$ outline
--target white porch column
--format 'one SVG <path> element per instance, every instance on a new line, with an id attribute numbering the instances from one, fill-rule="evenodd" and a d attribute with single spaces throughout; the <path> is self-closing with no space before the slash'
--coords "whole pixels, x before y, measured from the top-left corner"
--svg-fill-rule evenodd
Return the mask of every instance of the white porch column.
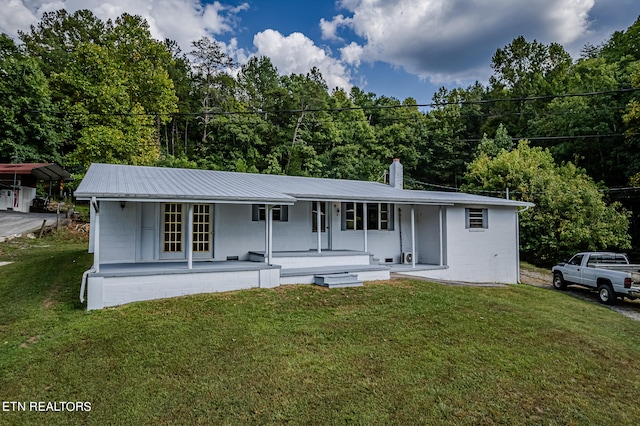
<path id="1" fill-rule="evenodd" d="M 187 263 L 188 269 L 192 269 L 193 261 L 193 204 L 188 202 L 187 207 L 187 224 L 186 235 Z"/>
<path id="2" fill-rule="evenodd" d="M 319 201 L 317 201 L 316 204 L 316 221 L 317 227 L 316 225 L 317 235 L 317 253 L 321 253 L 322 249 L 321 250 L 322 242 L 322 237 L 321 216 L 321 205 Z"/>
<path id="3" fill-rule="evenodd" d="M 443 245 L 444 239 L 443 220 L 443 216 L 444 212 L 442 206 L 439 206 L 439 256 L 440 260 L 439 262 L 439 266 L 443 266 L 444 264 L 444 256 Z"/>
<path id="4" fill-rule="evenodd" d="M 516 242 L 515 240 L 516 246 L 516 281 L 519 285 L 521 283 L 520 278 L 520 262 L 519 241 L 520 237 L 519 228 L 519 215 L 520 211 L 516 210 L 515 218 L 516 228 Z"/>
<path id="5" fill-rule="evenodd" d="M 415 233 L 415 207 L 413 204 L 411 207 L 411 224 L 412 246 L 412 268 L 415 268 L 417 253 L 416 254 Z"/>
<path id="6" fill-rule="evenodd" d="M 364 243 L 364 251 L 367 252 L 368 250 L 368 210 L 367 212 L 368 207 L 368 203 L 363 203 L 363 221 Z M 357 209 L 356 207 L 356 211 L 357 213 Z"/>
<path id="7" fill-rule="evenodd" d="M 99 272 L 100 262 L 100 228 L 100 224 L 99 205 L 96 199 L 96 197 L 92 197 L 91 203 L 95 211 L 94 236 L 94 261 L 93 268 L 95 272 Z"/>
<path id="8" fill-rule="evenodd" d="M 270 259 L 268 258 L 269 246 L 269 230 L 268 209 L 268 205 L 265 205 L 265 236 L 264 255 L 264 259 L 266 264 L 270 264 Z"/>
<path id="9" fill-rule="evenodd" d="M 265 205 L 267 218 L 266 222 L 268 222 L 268 254 L 267 252 L 268 260 L 268 264 L 271 264 L 272 260 L 273 244 L 273 206 L 269 205 Z"/>

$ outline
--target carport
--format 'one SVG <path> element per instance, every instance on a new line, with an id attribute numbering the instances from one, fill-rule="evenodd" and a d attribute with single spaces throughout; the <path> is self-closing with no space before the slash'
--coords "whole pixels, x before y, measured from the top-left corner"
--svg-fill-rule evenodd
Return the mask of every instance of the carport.
<path id="1" fill-rule="evenodd" d="M 70 179 L 70 173 L 65 170 L 56 163 L 23 163 L 21 164 L 0 164 L 0 210 L 11 210 L 21 212 L 29 212 L 36 199 L 36 185 L 38 181 L 42 181 L 49 182 L 48 196 L 52 196 L 53 182 L 62 182 Z M 45 203 L 45 199 L 38 203 L 39 199 L 35 204 L 40 204 Z"/>

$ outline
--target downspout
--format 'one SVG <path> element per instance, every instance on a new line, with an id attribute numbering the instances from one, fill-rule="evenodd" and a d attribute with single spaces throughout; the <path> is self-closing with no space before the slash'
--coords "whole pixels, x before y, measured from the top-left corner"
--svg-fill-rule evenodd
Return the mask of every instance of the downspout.
<path id="1" fill-rule="evenodd" d="M 94 208 L 95 212 L 95 223 L 94 246 L 94 261 L 93 268 L 97 272 L 99 272 L 100 258 L 100 222 L 99 205 L 96 199 L 96 197 L 92 197 L 91 202 Z"/>
<path id="2" fill-rule="evenodd" d="M 80 302 L 84 304 L 85 298 L 85 291 L 89 273 L 94 273 L 96 272 L 94 268 L 93 267 L 88 270 L 85 271 L 82 276 L 81 286 L 80 293 Z"/>
<path id="3" fill-rule="evenodd" d="M 411 223 L 412 245 L 412 268 L 415 268 L 416 263 L 416 259 L 417 253 L 416 254 L 415 234 L 415 207 L 413 204 L 411 207 Z"/>
<path id="4" fill-rule="evenodd" d="M 95 211 L 94 220 L 95 218 L 94 235 L 94 263 L 91 268 L 85 271 L 82 276 L 80 294 L 80 300 L 83 304 L 85 300 L 85 295 L 88 278 L 88 274 L 99 272 L 99 214 L 99 206 L 97 202 L 96 197 L 92 197 L 91 203 Z"/>

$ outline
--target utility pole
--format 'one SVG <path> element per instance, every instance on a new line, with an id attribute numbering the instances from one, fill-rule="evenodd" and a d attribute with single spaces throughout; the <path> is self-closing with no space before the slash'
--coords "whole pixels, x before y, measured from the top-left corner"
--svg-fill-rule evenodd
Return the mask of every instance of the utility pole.
<path id="1" fill-rule="evenodd" d="M 12 197 L 11 206 L 7 209 L 9 210 L 13 210 L 16 203 L 17 171 L 17 167 L 19 158 L 17 154 L 15 154 L 11 157 L 14 164 L 14 176 L 12 190 Z"/>

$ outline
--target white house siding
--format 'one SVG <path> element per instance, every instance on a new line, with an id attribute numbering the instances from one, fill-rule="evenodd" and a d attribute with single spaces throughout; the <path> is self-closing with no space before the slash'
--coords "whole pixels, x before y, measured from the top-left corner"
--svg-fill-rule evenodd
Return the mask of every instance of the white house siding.
<path id="1" fill-rule="evenodd" d="M 100 244 L 100 264 L 123 263 L 130 263 L 135 262 L 136 258 L 137 237 L 140 231 L 138 215 L 138 207 L 137 203 L 127 202 L 124 208 L 121 207 L 119 202 L 108 202 L 104 201 L 100 203 L 100 236 L 99 240 Z"/>
<path id="2" fill-rule="evenodd" d="M 250 204 L 241 205 L 227 204 L 216 204 L 215 209 L 214 240 L 214 256 L 215 260 L 225 260 L 229 257 L 237 257 L 241 260 L 248 260 L 248 253 L 253 250 L 258 251 L 264 250 L 265 242 L 265 223 L 262 221 L 252 221 L 252 208 Z"/>
<path id="3" fill-rule="evenodd" d="M 394 231 L 370 230 L 367 231 L 367 251 L 371 253 L 382 262 L 388 258 L 392 258 L 395 263 L 400 262 L 400 244 L 399 229 L 398 206 L 395 206 L 394 217 Z M 364 230 L 342 230 L 341 203 L 335 202 L 331 204 L 331 248 L 335 250 L 364 250 Z M 403 225 L 403 233 L 408 225 Z"/>
<path id="4" fill-rule="evenodd" d="M 416 222 L 417 228 L 416 232 L 417 248 L 418 255 L 416 259 L 418 263 L 434 265 L 439 265 L 441 260 L 440 243 L 441 245 L 440 218 L 440 207 L 436 206 L 416 206 Z"/>
<path id="5" fill-rule="evenodd" d="M 488 207 L 488 228 L 481 230 L 471 230 L 466 228 L 465 219 L 465 206 L 446 207 L 446 230 L 447 238 L 445 250 L 448 269 L 429 271 L 420 271 L 410 274 L 413 275 L 441 279 L 475 282 L 487 282 L 516 283 L 518 279 L 518 251 L 516 227 L 516 208 L 508 207 Z"/>

